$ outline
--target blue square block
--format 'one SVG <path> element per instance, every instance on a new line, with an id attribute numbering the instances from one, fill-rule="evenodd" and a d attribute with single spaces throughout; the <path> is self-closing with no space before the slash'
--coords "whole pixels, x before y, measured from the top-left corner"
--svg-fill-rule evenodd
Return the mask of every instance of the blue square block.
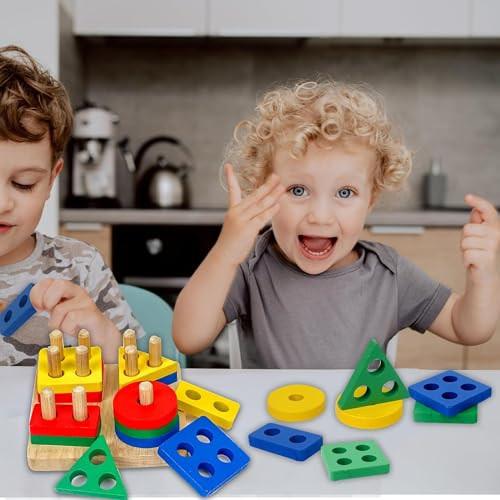
<path id="1" fill-rule="evenodd" d="M 34 284 L 29 284 L 0 314 L 0 333 L 4 336 L 10 336 L 14 333 L 26 322 L 33 316 L 36 312 L 31 303 L 29 297 L 30 292 Z"/>
<path id="2" fill-rule="evenodd" d="M 197 419 L 160 445 L 158 452 L 159 456 L 169 464 L 171 468 L 184 478 L 201 496 L 208 496 L 215 492 L 239 473 L 247 466 L 250 460 L 249 456 L 241 449 L 221 430 L 204 416 Z"/>
<path id="3" fill-rule="evenodd" d="M 321 435 L 307 432 L 279 424 L 270 423 L 261 427 L 249 435 L 249 444 L 254 447 L 264 450 L 299 461 L 303 461 L 319 451 L 323 443 L 323 439 Z"/>
<path id="4" fill-rule="evenodd" d="M 454 416 L 470 407 L 479 403 L 490 397 L 492 392 L 491 387 L 476 381 L 455 371 L 448 370 L 431 377 L 412 385 L 408 388 L 410 395 L 417 401 L 447 416 Z"/>

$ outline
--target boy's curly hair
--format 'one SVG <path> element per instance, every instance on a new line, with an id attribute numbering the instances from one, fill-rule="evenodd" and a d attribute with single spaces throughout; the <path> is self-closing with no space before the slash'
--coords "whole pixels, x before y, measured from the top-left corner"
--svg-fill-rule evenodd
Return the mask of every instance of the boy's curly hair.
<path id="1" fill-rule="evenodd" d="M 411 154 L 401 141 L 392 131 L 381 97 L 367 86 L 346 84 L 330 80 L 319 81 L 302 81 L 291 87 L 279 87 L 264 94 L 258 104 L 253 118 L 239 122 L 234 131 L 233 138 L 226 151 L 225 162 L 232 163 L 240 181 L 242 191 L 247 194 L 263 183 L 272 170 L 274 154 L 278 148 L 286 148 L 292 158 L 297 159 L 305 154 L 309 144 L 313 142 L 326 149 L 334 144 L 358 140 L 374 149 L 377 156 L 377 167 L 374 173 L 374 194 L 386 189 L 394 190 L 401 187 L 410 172 L 412 164 Z"/>
<path id="2" fill-rule="evenodd" d="M 69 139 L 72 129 L 73 115 L 69 97 L 63 85 L 37 64 L 37 63 L 23 48 L 12 46 L 0 47 L 0 139 L 21 142 L 36 142 L 42 139 L 48 130 L 52 149 L 53 163 L 62 157 L 64 149 Z M 41 125 L 40 130 L 28 130 L 25 125 L 25 119 L 33 119 L 37 125 Z"/>

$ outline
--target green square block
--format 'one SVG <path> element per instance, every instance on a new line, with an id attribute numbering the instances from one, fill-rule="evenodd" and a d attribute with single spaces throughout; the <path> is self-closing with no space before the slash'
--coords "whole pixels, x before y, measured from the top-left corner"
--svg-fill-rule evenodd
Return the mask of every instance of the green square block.
<path id="1" fill-rule="evenodd" d="M 334 481 L 344 479 L 369 476 L 388 473 L 390 469 L 390 462 L 376 442 L 372 440 L 360 441 L 342 442 L 323 445 L 321 449 L 321 455 L 330 479 Z"/>
<path id="2" fill-rule="evenodd" d="M 415 404 L 413 412 L 413 418 L 415 422 L 434 423 L 441 423 L 472 424 L 477 423 L 477 405 L 471 407 L 451 417 L 444 415 L 433 409 L 415 401 Z"/>

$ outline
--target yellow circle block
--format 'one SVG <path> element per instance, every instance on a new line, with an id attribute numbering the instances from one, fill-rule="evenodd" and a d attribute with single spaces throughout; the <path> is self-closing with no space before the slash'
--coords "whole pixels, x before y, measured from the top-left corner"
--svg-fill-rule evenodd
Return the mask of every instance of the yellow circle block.
<path id="1" fill-rule="evenodd" d="M 338 406 L 339 395 L 335 404 L 335 413 L 338 420 L 345 425 L 359 429 L 379 429 L 391 426 L 400 420 L 403 414 L 404 402 L 400 400 L 344 410 Z"/>
<path id="2" fill-rule="evenodd" d="M 270 415 L 278 420 L 288 422 L 296 422 L 313 419 L 319 415 L 324 411 L 326 399 L 324 392 L 318 388 L 313 386 L 297 384 L 280 387 L 270 392 L 267 398 L 267 409 Z"/>

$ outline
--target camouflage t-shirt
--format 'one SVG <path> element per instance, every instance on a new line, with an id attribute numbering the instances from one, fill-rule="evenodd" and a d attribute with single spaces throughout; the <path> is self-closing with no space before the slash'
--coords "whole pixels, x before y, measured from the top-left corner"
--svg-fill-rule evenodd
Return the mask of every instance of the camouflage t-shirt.
<path id="1" fill-rule="evenodd" d="M 144 336 L 144 331 L 132 314 L 130 307 L 123 298 L 112 272 L 105 264 L 101 255 L 95 248 L 83 242 L 63 236 L 51 237 L 35 232 L 36 243 L 35 248 L 31 255 L 22 261 L 10 265 L 0 266 L 0 302 L 4 304 L 11 301 L 30 283 L 35 283 L 44 278 L 63 279 L 69 280 L 85 289 L 97 306 L 117 327 L 122 332 L 128 328 L 134 329 L 139 337 Z M 39 349 L 48 345 L 49 341 L 48 312 L 39 312 L 8 338 L 0 335 L 0 365 L 35 365 Z M 65 345 L 75 345 L 76 339 L 65 334 L 64 339 Z"/>

